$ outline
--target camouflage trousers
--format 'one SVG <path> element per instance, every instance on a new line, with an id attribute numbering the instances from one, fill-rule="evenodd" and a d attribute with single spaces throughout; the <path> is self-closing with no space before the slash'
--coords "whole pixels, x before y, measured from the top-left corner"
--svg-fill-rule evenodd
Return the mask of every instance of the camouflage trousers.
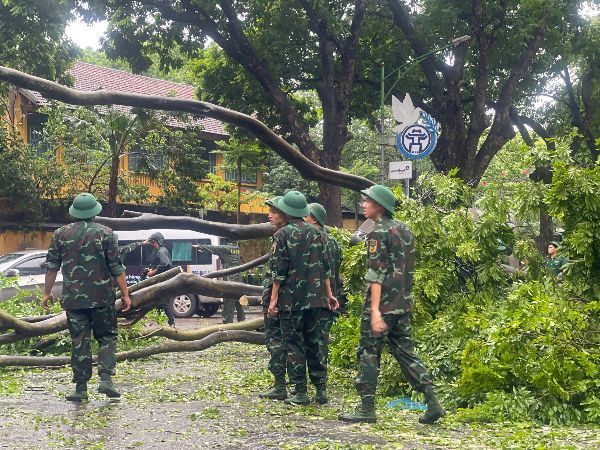
<path id="1" fill-rule="evenodd" d="M 426 368 L 421 360 L 414 352 L 414 343 L 412 337 L 412 329 L 410 313 L 395 315 L 384 315 L 383 318 L 389 328 L 385 332 L 374 335 L 371 329 L 370 316 L 363 315 L 360 326 L 360 339 L 357 354 L 359 372 L 356 382 L 356 388 L 363 401 L 374 401 L 380 366 L 380 359 L 385 340 L 389 344 L 391 352 L 399 364 L 401 369 L 407 380 L 414 389 L 423 393 L 428 387 L 432 386 L 432 380 Z"/>
<path id="2" fill-rule="evenodd" d="M 71 363 L 73 374 L 73 382 L 87 382 L 92 377 L 92 360 L 91 337 L 92 332 L 99 345 L 98 358 L 98 374 L 107 373 L 114 375 L 116 366 L 117 317 L 114 306 L 80 309 L 66 309 L 67 323 L 72 340 Z"/>
<path id="3" fill-rule="evenodd" d="M 268 368 L 275 378 L 276 381 L 285 381 L 286 365 L 286 350 L 284 345 L 280 321 L 279 318 L 269 318 L 265 312 L 264 316 L 265 328 L 265 339 L 266 347 L 270 355 L 270 359 L 268 364 Z"/>
<path id="4" fill-rule="evenodd" d="M 280 319 L 282 331 L 287 352 L 287 368 L 290 383 L 296 385 L 296 392 L 306 392 L 307 382 L 306 374 L 307 370 L 311 381 L 315 386 L 325 385 L 327 381 L 327 371 L 328 339 L 325 333 L 324 325 L 328 319 L 321 320 L 322 316 L 327 310 L 320 308 L 313 308 L 308 310 L 292 311 L 289 317 Z"/>
<path id="5" fill-rule="evenodd" d="M 223 301 L 223 314 L 222 312 L 223 323 L 233 323 L 234 309 L 236 310 L 237 316 L 237 321 L 240 322 L 245 320 L 245 313 L 243 308 L 238 299 L 234 298 L 224 298 Z"/>

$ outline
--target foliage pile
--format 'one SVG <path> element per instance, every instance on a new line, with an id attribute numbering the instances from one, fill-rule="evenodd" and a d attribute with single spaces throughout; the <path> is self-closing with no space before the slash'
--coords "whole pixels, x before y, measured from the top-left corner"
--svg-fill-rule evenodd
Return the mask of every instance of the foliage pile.
<path id="1" fill-rule="evenodd" d="M 457 417 L 467 421 L 531 420 L 549 423 L 597 422 L 600 417 L 600 374 L 598 368 L 600 357 L 600 304 L 598 300 L 600 252 L 599 230 L 600 216 L 600 167 L 582 168 L 558 162 L 554 167 L 553 183 L 549 186 L 529 181 L 495 184 L 473 190 L 457 178 L 438 175 L 420 180 L 420 199 L 408 199 L 398 190 L 399 206 L 396 217 L 411 226 L 417 241 L 417 263 L 415 273 L 413 321 L 417 352 L 424 358 L 448 407 L 457 411 Z M 354 365 L 363 293 L 364 245 L 349 247 L 345 244 L 342 270 L 349 295 L 349 314 L 339 319 L 333 329 L 332 364 L 347 367 Z M 564 229 L 562 251 L 570 260 L 562 283 L 545 272 L 534 242 L 535 220 L 541 204 L 545 204 Z M 383 353 L 379 392 L 385 396 L 411 392 L 397 365 L 389 354 Z M 504 269 L 512 249 L 512 256 L 521 262 L 522 269 L 512 274 Z"/>

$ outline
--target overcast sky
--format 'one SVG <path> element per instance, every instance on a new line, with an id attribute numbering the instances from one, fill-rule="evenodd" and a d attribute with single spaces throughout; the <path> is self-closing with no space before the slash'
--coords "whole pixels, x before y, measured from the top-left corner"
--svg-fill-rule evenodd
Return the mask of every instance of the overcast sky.
<path id="1" fill-rule="evenodd" d="M 82 48 L 91 48 L 95 50 L 99 49 L 100 44 L 99 41 L 102 34 L 106 31 L 107 25 L 106 21 L 99 22 L 89 25 L 80 20 L 71 23 L 67 26 L 66 33 L 76 44 Z"/>

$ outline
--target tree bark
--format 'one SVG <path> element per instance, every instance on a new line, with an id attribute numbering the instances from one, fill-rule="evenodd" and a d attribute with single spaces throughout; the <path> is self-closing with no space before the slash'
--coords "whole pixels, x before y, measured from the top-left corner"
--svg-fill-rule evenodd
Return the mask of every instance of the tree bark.
<path id="1" fill-rule="evenodd" d="M 125 211 L 131 217 L 119 218 L 96 217 L 95 221 L 118 231 L 138 230 L 158 228 L 169 228 L 195 231 L 225 237 L 236 240 L 242 240 L 257 239 L 272 236 L 276 229 L 269 223 L 245 225 L 232 224 L 209 221 L 187 216 L 165 216 L 148 213 L 141 213 Z"/>
<path id="2" fill-rule="evenodd" d="M 119 167 L 120 155 L 117 149 L 117 144 L 113 135 L 110 139 L 111 162 L 107 196 L 107 202 L 106 215 L 109 217 L 116 217 L 116 210 L 118 190 Z"/>
<path id="3" fill-rule="evenodd" d="M 164 327 L 156 325 L 143 329 L 140 338 L 146 338 L 160 336 L 176 341 L 194 341 L 208 336 L 213 333 L 225 330 L 229 331 L 238 330 L 252 331 L 264 328 L 264 318 L 260 318 L 247 320 L 229 324 L 212 326 L 195 329 L 188 329 L 184 330 L 171 327 Z"/>
<path id="4" fill-rule="evenodd" d="M 264 333 L 249 331 L 229 331 L 225 330 L 218 331 L 198 341 L 184 342 L 169 342 L 146 347 L 141 349 L 119 352 L 115 355 L 118 362 L 140 359 L 159 354 L 177 352 L 192 352 L 201 351 L 223 342 L 240 342 L 257 345 L 263 345 L 265 337 Z M 52 356 L 46 357 L 24 356 L 14 356 L 6 355 L 0 357 L 0 367 L 60 367 L 69 366 L 71 357 L 67 356 Z M 94 355 L 94 364 L 98 358 Z"/>
<path id="5" fill-rule="evenodd" d="M 20 87 L 40 92 L 45 97 L 76 105 L 120 105 L 158 110 L 186 112 L 213 118 L 245 129 L 277 153 L 285 160 L 297 169 L 303 178 L 336 185 L 355 190 L 361 190 L 374 184 L 365 178 L 322 167 L 310 160 L 290 144 L 260 121 L 255 118 L 245 114 L 205 102 L 168 97 L 126 93 L 110 90 L 80 91 L 6 67 L 0 66 L 0 81 L 5 81 Z"/>
<path id="6" fill-rule="evenodd" d="M 209 278 L 213 279 L 216 278 L 220 278 L 239 273 L 244 272 L 251 269 L 262 265 L 268 262 L 269 258 L 268 254 L 260 257 L 247 263 L 238 266 L 209 273 L 202 276 L 205 278 Z"/>

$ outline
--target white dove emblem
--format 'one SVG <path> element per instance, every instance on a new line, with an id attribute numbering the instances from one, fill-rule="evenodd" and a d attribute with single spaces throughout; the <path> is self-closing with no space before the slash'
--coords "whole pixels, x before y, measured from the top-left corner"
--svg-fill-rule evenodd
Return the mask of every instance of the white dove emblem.
<path id="1" fill-rule="evenodd" d="M 409 94 L 407 93 L 402 102 L 394 96 L 392 96 L 392 110 L 394 118 L 398 121 L 398 125 L 393 129 L 397 133 L 401 133 L 407 126 L 418 122 L 422 110 L 418 107 L 414 107 L 413 103 Z"/>

